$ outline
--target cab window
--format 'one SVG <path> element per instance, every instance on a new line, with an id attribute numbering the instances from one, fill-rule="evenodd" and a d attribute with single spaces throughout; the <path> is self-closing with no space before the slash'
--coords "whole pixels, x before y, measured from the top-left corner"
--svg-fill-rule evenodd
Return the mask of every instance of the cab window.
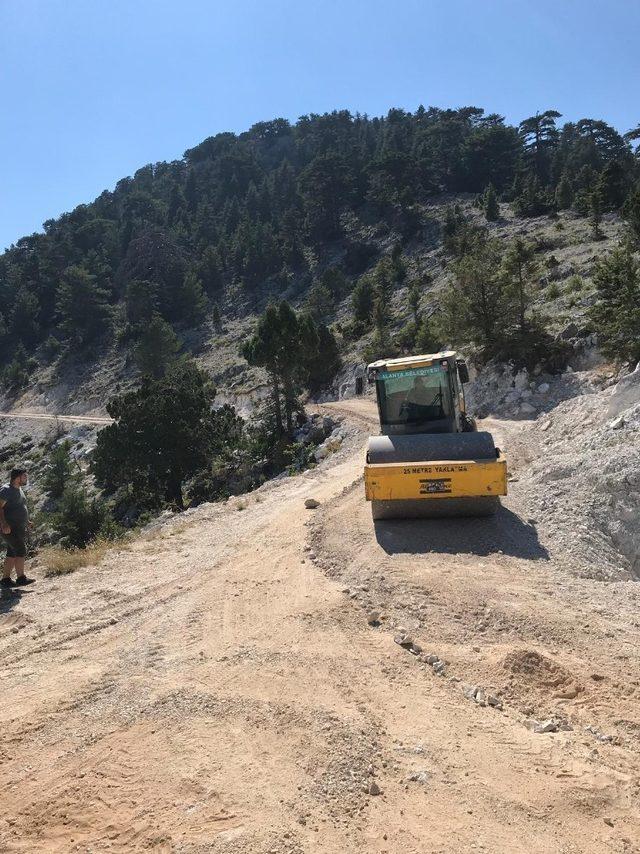
<path id="1" fill-rule="evenodd" d="M 448 372 L 438 366 L 408 371 L 382 372 L 377 379 L 378 395 L 381 419 L 383 424 L 408 424 L 447 418 L 451 417 L 451 396 Z"/>

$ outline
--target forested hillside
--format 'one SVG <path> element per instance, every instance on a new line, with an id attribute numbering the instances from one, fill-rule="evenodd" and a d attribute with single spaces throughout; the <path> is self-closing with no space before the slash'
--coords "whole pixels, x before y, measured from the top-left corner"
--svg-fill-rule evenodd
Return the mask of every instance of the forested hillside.
<path id="1" fill-rule="evenodd" d="M 393 109 L 384 119 L 336 113 L 260 123 L 243 134 L 222 133 L 191 149 L 178 161 L 145 166 L 91 203 L 44 224 L 44 232 L 21 239 L 0 257 L 0 396 L 6 406 L 45 408 L 55 412 L 105 410 L 115 419 L 96 436 L 74 434 L 68 442 L 56 431 L 22 436 L 8 429 L 1 452 L 3 459 L 27 459 L 40 490 L 38 539 L 74 547 L 108 539 L 167 507 L 177 508 L 245 492 L 283 470 L 297 471 L 322 459 L 324 444 L 341 442 L 337 425 L 307 420 L 299 393 L 320 394 L 364 360 L 448 345 L 464 348 L 478 366 L 492 360 L 549 374 L 563 370 L 592 332 L 606 357 L 627 361 L 640 359 L 640 280 L 637 251 L 640 238 L 640 127 L 624 136 L 602 121 L 590 119 L 559 125 L 560 114 L 549 110 L 509 127 L 501 117 L 476 108 L 419 110 L 413 114 Z"/>
<path id="2" fill-rule="evenodd" d="M 499 217 L 499 201 L 508 202 L 516 216 L 526 218 L 568 209 L 590 219 L 595 236 L 607 211 L 623 211 L 632 239 L 640 235 L 640 159 L 634 150 L 640 127 L 624 136 L 601 120 L 591 119 L 560 125 L 560 114 L 550 109 L 511 127 L 499 116 L 474 107 L 453 110 L 420 107 L 414 114 L 393 108 L 383 119 L 342 112 L 304 116 L 294 125 L 283 119 L 258 123 L 244 134 L 221 133 L 186 151 L 182 160 L 145 166 L 93 201 L 44 224 L 44 233 L 22 238 L 0 257 L 0 346 L 5 390 L 19 390 L 40 365 L 92 358 L 106 342 L 115 341 L 135 355 L 143 372 L 150 368 L 145 354 L 176 349 L 174 335 L 208 322 L 214 331 L 226 319 L 237 318 L 262 309 L 270 297 L 307 298 L 317 322 L 333 320 L 333 307 L 353 291 L 353 324 L 340 332 L 353 341 L 374 325 L 384 340 L 390 291 L 406 274 L 402 251 L 435 225 L 425 220 L 424 204 L 445 194 L 476 194 L 488 221 Z M 453 263 L 452 271 L 468 296 L 478 276 L 490 282 L 503 259 L 477 227 L 466 227 L 462 214 L 452 208 L 444 223 L 438 223 Z M 469 323 L 482 327 L 483 317 L 452 318 L 445 332 L 486 346 L 493 329 L 470 335 Z M 531 259 L 523 245 L 505 263 L 519 282 Z M 518 288 L 515 325 L 524 329 L 523 287 Z M 414 306 L 428 282 L 411 278 Z M 498 318 L 504 282 L 490 295 Z M 417 328 L 398 343 L 413 344 Z"/>

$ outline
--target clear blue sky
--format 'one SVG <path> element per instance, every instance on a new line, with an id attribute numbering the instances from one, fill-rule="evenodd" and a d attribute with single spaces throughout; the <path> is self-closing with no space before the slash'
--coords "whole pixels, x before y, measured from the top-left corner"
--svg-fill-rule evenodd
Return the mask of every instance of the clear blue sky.
<path id="1" fill-rule="evenodd" d="M 640 3 L 635 0 L 0 0 L 0 248 L 41 227 L 42 222 L 91 199 L 146 163 L 179 158 L 187 148 L 222 130 L 242 131 L 255 122 L 281 116 L 294 120 L 301 114 L 343 108 L 376 115 L 394 106 L 413 110 L 420 104 L 447 107 L 474 105 L 503 114 L 513 123 L 536 111 L 555 107 L 568 121 L 586 117 L 603 118 L 623 132 L 640 123 Z"/>

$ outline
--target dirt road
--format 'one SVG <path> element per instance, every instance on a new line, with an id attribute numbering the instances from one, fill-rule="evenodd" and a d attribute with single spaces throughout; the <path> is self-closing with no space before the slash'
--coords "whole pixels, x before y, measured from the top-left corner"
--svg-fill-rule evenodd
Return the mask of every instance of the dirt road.
<path id="1" fill-rule="evenodd" d="M 82 424 L 102 426 L 113 423 L 113 419 L 105 416 L 62 415 L 58 415 L 46 413 L 22 412 L 0 412 L 0 419 L 17 420 L 24 420 L 49 421 L 58 422 L 62 424 Z"/>
<path id="2" fill-rule="evenodd" d="M 227 852 L 237 854 L 488 852 L 638 852 L 639 743 L 638 601 L 633 583 L 604 584 L 568 577 L 552 556 L 552 543 L 540 541 L 514 491 L 496 520 L 372 523 L 361 490 L 362 445 L 373 415 L 366 401 L 333 406 L 357 429 L 340 452 L 313 472 L 270 484 L 243 499 L 190 511 L 109 556 L 103 564 L 1 599 L 0 633 L 3 669 L 0 699 L 0 850 L 8 852 Z M 424 649 L 447 662 L 442 676 L 393 641 L 400 623 Z M 522 428 L 508 424 L 496 426 L 517 467 Z M 465 698 L 465 684 L 502 697 L 502 711 Z M 554 717 L 572 729 L 536 734 L 527 722 Z M 322 502 L 314 512 L 302 507 L 308 495 Z M 381 612 L 379 627 L 366 622 L 371 608 Z"/>

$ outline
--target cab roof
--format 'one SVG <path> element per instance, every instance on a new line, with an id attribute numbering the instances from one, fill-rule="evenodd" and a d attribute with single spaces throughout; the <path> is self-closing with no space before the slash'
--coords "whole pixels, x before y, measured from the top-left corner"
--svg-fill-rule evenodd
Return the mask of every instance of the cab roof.
<path id="1" fill-rule="evenodd" d="M 376 371 L 383 370 L 392 371 L 429 366 L 435 362 L 446 360 L 455 360 L 456 356 L 456 351 L 442 351 L 437 353 L 420 355 L 390 359 L 381 359 L 367 365 L 367 371 Z"/>

